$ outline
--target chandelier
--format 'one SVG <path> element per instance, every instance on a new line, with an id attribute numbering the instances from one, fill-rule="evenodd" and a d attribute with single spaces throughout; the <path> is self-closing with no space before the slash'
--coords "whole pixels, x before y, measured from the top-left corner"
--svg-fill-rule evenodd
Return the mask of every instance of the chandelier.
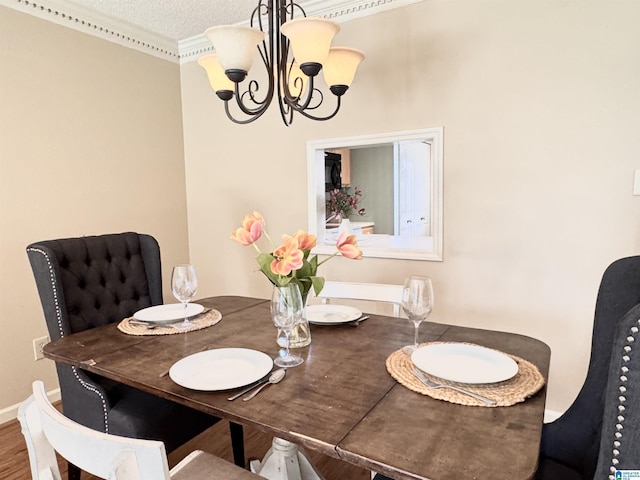
<path id="1" fill-rule="evenodd" d="M 252 12 L 250 26 L 218 26 L 207 29 L 205 35 L 213 45 L 215 53 L 204 55 L 198 59 L 198 64 L 206 70 L 210 85 L 220 99 L 224 101 L 226 116 L 235 123 L 244 124 L 256 121 L 268 108 L 276 94 L 282 119 L 286 126 L 291 125 L 295 111 L 312 120 L 324 121 L 333 118 L 340 109 L 342 97 L 352 82 L 358 65 L 364 58 L 364 54 L 358 50 L 344 47 L 331 47 L 332 38 L 339 32 L 339 24 L 326 19 L 307 17 L 303 9 L 291 0 L 259 0 L 258 6 Z M 268 86 L 261 93 L 258 81 L 253 80 L 243 83 L 254 61 L 256 47 L 264 65 L 268 79 Z M 319 113 L 318 108 L 326 101 L 322 92 L 316 87 L 317 77 L 322 70 L 324 81 L 335 98 L 335 108 L 327 113 Z M 230 103 L 235 104 L 236 115 L 232 113 Z M 294 13 L 300 13 L 302 17 L 294 18 Z"/>

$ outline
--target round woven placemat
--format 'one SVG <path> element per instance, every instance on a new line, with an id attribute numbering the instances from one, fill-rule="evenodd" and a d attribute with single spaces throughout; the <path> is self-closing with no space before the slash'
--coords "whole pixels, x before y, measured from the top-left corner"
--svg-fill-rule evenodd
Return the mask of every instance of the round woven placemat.
<path id="1" fill-rule="evenodd" d="M 190 319 L 191 324 L 188 328 L 183 328 L 180 322 L 172 324 L 155 326 L 154 328 L 149 328 L 145 325 L 135 324 L 131 324 L 130 321 L 135 319 L 132 317 L 126 318 L 119 323 L 117 328 L 124 333 L 132 335 L 163 335 L 184 333 L 198 330 L 206 328 L 216 324 L 221 320 L 222 314 L 214 308 L 204 313 L 199 315 L 194 318 Z"/>
<path id="2" fill-rule="evenodd" d="M 425 373 L 427 377 L 440 384 L 458 386 L 496 401 L 496 405 L 488 405 L 472 397 L 447 388 L 436 389 L 425 386 L 413 373 L 414 365 L 409 356 L 400 349 L 392 353 L 386 360 L 386 367 L 391 376 L 410 390 L 438 399 L 461 405 L 487 407 L 510 406 L 523 401 L 537 392 L 543 387 L 545 380 L 538 368 L 530 362 L 514 355 L 505 354 L 518 363 L 518 373 L 512 378 L 503 382 L 487 384 L 461 384 L 440 379 Z M 420 345 L 422 346 L 437 343 L 453 343 L 451 342 L 433 342 Z"/>

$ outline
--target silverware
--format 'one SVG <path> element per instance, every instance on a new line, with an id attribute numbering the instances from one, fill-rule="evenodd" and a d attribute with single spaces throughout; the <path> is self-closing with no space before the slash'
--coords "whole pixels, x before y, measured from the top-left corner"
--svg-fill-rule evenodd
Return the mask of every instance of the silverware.
<path id="1" fill-rule="evenodd" d="M 286 371 L 285 369 L 280 369 L 275 371 L 269 376 L 268 381 L 260 386 L 250 394 L 243 398 L 243 401 L 247 401 L 252 399 L 254 397 L 263 389 L 269 385 L 278 383 L 284 378 Z"/>
<path id="2" fill-rule="evenodd" d="M 495 405 L 496 401 L 475 393 L 456 386 L 448 385 L 437 383 L 430 379 L 425 376 L 421 371 L 414 367 L 413 374 L 424 384 L 428 387 L 436 389 L 443 388 L 448 388 L 470 396 L 479 400 L 483 402 L 488 405 Z"/>
<path id="3" fill-rule="evenodd" d="M 348 324 L 355 327 L 359 326 L 360 323 L 370 318 L 369 315 L 364 315 L 357 319 L 350 322 L 348 322 Z"/>
<path id="4" fill-rule="evenodd" d="M 266 377 L 254 383 L 240 392 L 231 396 L 227 398 L 227 400 L 232 401 L 249 392 L 255 388 L 269 381 L 269 377 Z"/>
<path id="5" fill-rule="evenodd" d="M 158 324 L 152 324 L 147 322 L 136 320 L 129 320 L 129 324 L 131 325 L 138 326 L 143 326 L 150 330 L 157 328 Z"/>

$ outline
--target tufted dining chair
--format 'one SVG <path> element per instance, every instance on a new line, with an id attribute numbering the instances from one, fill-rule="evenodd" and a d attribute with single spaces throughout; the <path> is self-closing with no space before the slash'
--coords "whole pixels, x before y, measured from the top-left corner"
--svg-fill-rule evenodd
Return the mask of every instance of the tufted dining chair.
<path id="1" fill-rule="evenodd" d="M 33 480 L 51 480 L 61 478 L 56 453 L 78 465 L 84 470 L 99 478 L 114 480 L 202 480 L 214 478 L 218 480 L 257 480 L 259 477 L 214 455 L 197 450 L 189 454 L 169 471 L 165 447 L 160 441 L 134 439 L 98 432 L 74 422 L 63 415 L 49 402 L 42 381 L 34 381 L 33 386 L 33 394 L 20 405 L 18 416 L 27 447 Z"/>
<path id="2" fill-rule="evenodd" d="M 27 247 L 27 253 L 32 267 L 50 338 L 54 340 L 71 334 L 122 320 L 140 309 L 163 303 L 160 250 L 157 241 L 150 235 L 129 232 L 123 233 L 35 242 Z M 162 441 L 170 452 L 216 423 L 219 419 L 72 366 L 56 363 L 64 414 L 72 420 L 95 430 L 122 436 Z M 235 463 L 244 465 L 242 430 L 240 425 L 230 424 Z M 69 464 L 69 480 L 81 478 L 79 468 Z"/>
<path id="3" fill-rule="evenodd" d="M 543 427 L 541 452 L 536 480 L 594 480 L 606 480 L 611 473 L 610 468 L 616 465 L 620 468 L 640 469 L 640 350 L 638 333 L 640 314 L 640 255 L 615 260 L 604 272 L 597 297 L 592 337 L 591 356 L 585 381 L 575 401 L 561 417 Z"/>

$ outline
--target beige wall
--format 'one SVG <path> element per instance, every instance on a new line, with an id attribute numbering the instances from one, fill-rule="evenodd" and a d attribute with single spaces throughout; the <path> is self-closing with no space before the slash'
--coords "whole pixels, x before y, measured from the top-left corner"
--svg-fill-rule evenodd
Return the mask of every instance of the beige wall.
<path id="1" fill-rule="evenodd" d="M 306 144 L 308 140 L 428 127 L 444 126 L 444 261 L 440 263 L 376 259 L 365 259 L 358 263 L 337 257 L 321 270 L 330 279 L 399 283 L 411 272 L 432 275 L 437 297 L 433 321 L 518 332 L 546 341 L 553 349 L 548 407 L 563 411 L 574 398 L 586 372 L 596 291 L 604 268 L 617 258 L 640 252 L 640 198 L 631 195 L 634 168 L 640 168 L 638 124 L 640 108 L 640 34 L 637 27 L 639 1 L 427 0 L 417 4 L 343 24 L 337 41 L 364 50 L 367 56 L 339 115 L 331 122 L 317 123 L 299 117 L 289 129 L 280 124 L 276 106 L 253 125 L 239 126 L 228 122 L 200 67 L 191 62 L 181 69 L 191 259 L 200 270 L 204 294 L 240 294 L 267 297 L 270 291 L 267 281 L 256 270 L 253 250 L 234 244 L 228 237 L 245 213 L 258 209 L 266 218 L 272 237 L 306 227 Z M 411 327 L 402 323 L 410 340 Z"/>
<path id="2" fill-rule="evenodd" d="M 188 261 L 187 224 L 179 76 L 177 65 L 0 6 L 0 417 L 29 394 L 31 382 L 37 378 L 44 379 L 48 391 L 58 387 L 53 363 L 48 360 L 34 362 L 32 350 L 32 339 L 46 335 L 46 328 L 25 249 L 30 242 L 46 239 L 126 231 L 138 231 L 153 234 L 160 241 L 165 269 L 165 288 L 172 263 Z"/>

